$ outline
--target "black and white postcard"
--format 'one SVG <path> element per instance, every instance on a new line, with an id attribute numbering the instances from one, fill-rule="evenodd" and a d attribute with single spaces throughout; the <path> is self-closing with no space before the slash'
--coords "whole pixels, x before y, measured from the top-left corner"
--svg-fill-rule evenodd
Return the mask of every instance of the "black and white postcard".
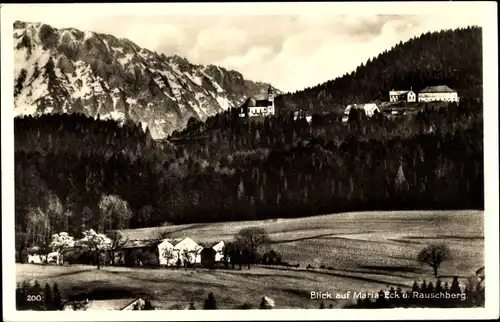
<path id="1" fill-rule="evenodd" d="M 496 2 L 446 2 L 67 4 L 5 4 L 1 6 L 2 140 L 2 230 L 4 319 L 11 321 L 63 321 L 319 319 L 498 318 L 498 46 Z"/>

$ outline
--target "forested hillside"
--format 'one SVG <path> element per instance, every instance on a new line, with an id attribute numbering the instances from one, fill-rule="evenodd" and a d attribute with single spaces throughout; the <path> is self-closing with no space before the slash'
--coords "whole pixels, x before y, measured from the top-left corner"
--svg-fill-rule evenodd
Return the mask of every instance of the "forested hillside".
<path id="1" fill-rule="evenodd" d="M 287 117 L 271 118 L 262 123 L 251 122 L 247 123 L 228 113 L 209 118 L 206 123 L 191 122 L 185 133 L 192 137 L 172 143 L 155 141 L 138 126 L 128 123 L 121 127 L 114 121 L 96 121 L 81 115 L 61 115 L 21 118 L 15 120 L 15 160 L 16 232 L 28 244 L 48 242 L 53 232 L 66 231 L 76 236 L 84 229 L 92 228 L 102 231 L 122 228 L 156 226 L 168 222 L 174 224 L 302 216 L 353 210 L 461 208 L 483 208 L 483 189 L 482 110 L 479 102 L 463 100 L 458 107 L 454 103 L 439 112 L 426 111 L 414 116 L 392 120 L 382 118 L 352 118 L 347 125 L 316 116 L 311 126 L 304 121 L 296 122 Z"/>
<path id="2" fill-rule="evenodd" d="M 354 71 L 336 79 L 304 90 L 278 97 L 276 104 L 281 111 L 287 111 L 294 107 L 315 112 L 326 111 L 341 111 L 340 106 L 353 103 L 379 100 L 388 101 L 388 92 L 393 89 L 412 89 L 417 92 L 428 86 L 444 84 L 458 91 L 459 97 L 482 97 L 482 29 L 478 27 L 469 27 L 460 29 L 426 33 L 405 43 L 401 43 L 362 64 Z"/>

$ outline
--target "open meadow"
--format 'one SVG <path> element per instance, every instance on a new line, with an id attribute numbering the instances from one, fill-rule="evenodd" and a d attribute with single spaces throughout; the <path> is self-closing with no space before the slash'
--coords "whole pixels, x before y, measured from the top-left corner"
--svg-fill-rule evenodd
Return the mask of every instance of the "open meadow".
<path id="1" fill-rule="evenodd" d="M 291 264 L 299 264 L 299 268 L 254 266 L 250 268 L 233 269 L 152 269 L 117 267 L 104 267 L 99 270 L 92 266 L 75 265 L 67 266 L 20 264 L 16 266 L 17 282 L 36 279 L 43 283 L 58 283 L 63 295 L 93 299 L 93 293 L 108 298 L 142 296 L 150 298 L 156 307 L 166 309 L 187 306 L 191 300 L 201 309 L 208 292 L 213 292 L 220 308 L 234 309 L 245 302 L 257 307 L 263 295 L 275 299 L 276 308 L 318 308 L 319 301 L 310 299 L 310 291 L 331 292 L 333 296 L 347 292 L 375 292 L 391 286 L 406 288 L 411 286 L 413 281 L 434 280 L 431 268 L 417 263 L 416 256 L 423 247 L 432 242 L 443 242 L 450 248 L 454 259 L 443 263 L 439 270 L 440 280 L 450 282 L 453 275 L 463 279 L 471 275 L 484 264 L 483 211 L 399 211 L 395 212 L 370 212 L 337 214 L 295 219 L 186 225 L 122 231 L 126 237 L 139 239 L 152 238 L 161 230 L 170 231 L 172 238 L 189 237 L 200 242 L 207 241 L 230 240 L 242 228 L 256 226 L 265 228 L 273 243 L 269 246 L 282 254 L 283 260 Z M 347 303 L 342 300 L 325 300 L 326 306 L 340 307 Z M 313 269 L 305 269 L 310 264 Z"/>

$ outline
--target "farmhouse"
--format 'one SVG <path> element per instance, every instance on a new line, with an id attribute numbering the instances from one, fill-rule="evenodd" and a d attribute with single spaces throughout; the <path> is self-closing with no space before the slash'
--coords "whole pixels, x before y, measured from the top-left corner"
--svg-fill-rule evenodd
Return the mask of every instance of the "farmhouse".
<path id="1" fill-rule="evenodd" d="M 167 266 L 184 265 L 186 260 L 191 264 L 201 263 L 201 252 L 203 247 L 194 241 L 190 238 L 187 237 L 181 240 L 169 239 L 163 240 L 157 244 L 159 263 L 161 265 Z"/>
<path id="2" fill-rule="evenodd" d="M 392 89 L 394 90 L 389 91 L 389 101 L 392 102 L 404 102 L 402 101 L 409 102 L 416 102 L 417 98 L 416 94 L 412 89 L 408 90 L 396 90 Z"/>
<path id="3" fill-rule="evenodd" d="M 312 119 L 312 116 L 307 113 L 306 112 L 301 110 L 298 110 L 293 112 L 293 117 L 294 121 L 302 119 L 304 119 L 309 123 L 311 123 Z"/>
<path id="4" fill-rule="evenodd" d="M 375 113 L 380 112 L 380 111 L 377 105 L 373 103 L 369 103 L 367 104 L 352 104 L 347 106 L 344 111 L 344 115 L 342 119 L 343 122 L 347 122 L 349 118 L 349 115 L 352 109 L 356 109 L 364 111 L 364 112 L 368 117 L 372 117 Z"/>
<path id="5" fill-rule="evenodd" d="M 242 106 L 240 110 L 239 116 L 242 118 L 246 118 L 263 117 L 275 115 L 274 93 L 274 89 L 270 86 L 268 89 L 267 97 L 263 98 L 258 98 L 252 97 L 248 98 Z"/>
<path id="6" fill-rule="evenodd" d="M 222 261 L 224 257 L 224 249 L 225 245 L 224 241 L 221 241 L 212 246 L 212 250 L 213 248 L 215 252 L 215 261 L 218 262 Z"/>
<path id="7" fill-rule="evenodd" d="M 41 263 L 45 263 L 47 258 L 46 254 L 42 254 L 40 247 L 34 246 L 36 247 L 32 247 L 27 250 L 28 257 L 27 260 L 28 263 L 34 263 L 38 264 Z"/>
<path id="8" fill-rule="evenodd" d="M 114 263 L 119 264 L 130 266 L 145 264 L 144 262 L 146 257 L 158 259 L 157 245 L 160 243 L 158 240 L 127 240 L 125 243 L 115 250 L 113 251 Z"/>
<path id="9" fill-rule="evenodd" d="M 418 96 L 418 101 L 421 102 L 446 101 L 451 102 L 458 102 L 459 100 L 458 93 L 446 85 L 439 85 L 437 86 L 431 86 L 427 87 L 420 92 Z"/>

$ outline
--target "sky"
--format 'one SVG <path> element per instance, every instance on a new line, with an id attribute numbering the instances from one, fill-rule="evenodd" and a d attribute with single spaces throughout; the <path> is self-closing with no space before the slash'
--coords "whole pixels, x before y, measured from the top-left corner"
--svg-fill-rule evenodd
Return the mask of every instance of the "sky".
<path id="1" fill-rule="evenodd" d="M 71 27 L 86 31 L 93 31 L 130 39 L 139 45 L 167 56 L 177 54 L 196 64 L 212 64 L 239 71 L 247 79 L 266 82 L 285 92 L 300 90 L 338 77 L 353 70 L 362 63 L 400 42 L 430 31 L 484 24 L 484 12 L 477 3 L 473 6 L 458 5 L 454 2 L 444 2 L 437 9 L 421 10 L 428 7 L 417 3 L 388 7 L 368 5 L 340 5 L 324 3 L 320 5 L 266 5 L 262 3 L 248 7 L 234 5 L 230 8 L 223 4 L 203 8 L 184 5 L 183 10 L 178 7 L 146 7 L 115 5 L 103 5 L 98 9 L 89 5 L 24 5 L 12 15 L 14 20 L 42 22 L 58 28 Z"/>

